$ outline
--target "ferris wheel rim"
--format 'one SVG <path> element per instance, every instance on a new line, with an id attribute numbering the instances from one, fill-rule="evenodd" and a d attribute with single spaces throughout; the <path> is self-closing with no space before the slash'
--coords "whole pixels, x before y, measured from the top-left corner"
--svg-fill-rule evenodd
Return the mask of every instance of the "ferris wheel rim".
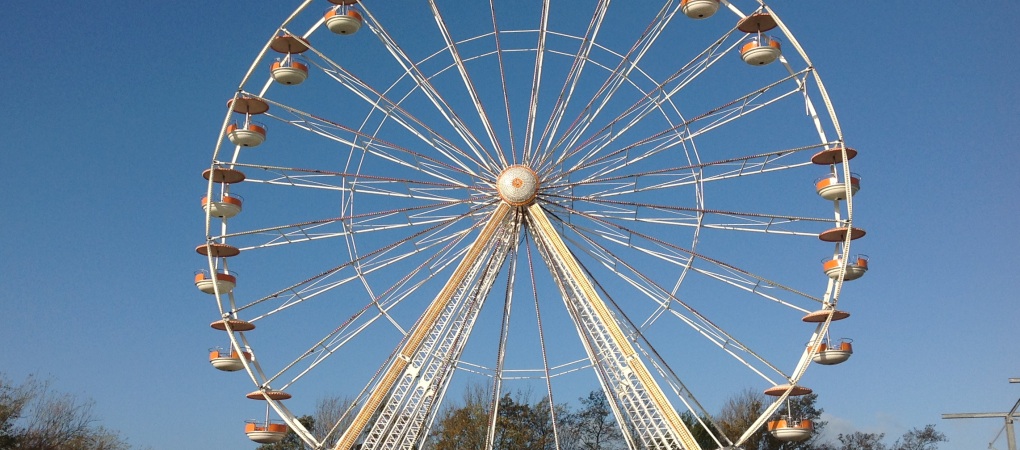
<path id="1" fill-rule="evenodd" d="M 829 119 L 835 123 L 838 137 L 836 141 L 831 141 L 837 145 L 823 142 L 823 145 L 827 146 L 832 145 L 836 148 L 843 148 L 844 158 L 846 154 L 845 146 L 841 145 L 842 141 L 842 136 L 839 130 L 834 113 L 831 110 L 831 104 L 818 76 L 817 71 L 811 70 L 810 73 L 816 80 L 817 85 L 822 92 L 821 96 L 826 106 L 830 111 Z M 210 236 L 209 241 L 205 246 L 208 252 L 210 253 L 208 258 L 209 262 L 209 270 L 214 273 L 218 267 L 217 257 L 213 255 L 212 249 L 214 248 L 216 234 L 212 232 L 211 227 L 216 221 L 207 210 L 206 217 L 207 236 Z M 218 143 L 210 170 L 215 170 L 219 168 L 226 168 L 231 169 L 238 165 L 237 153 L 228 161 L 218 161 L 217 156 L 219 152 L 219 145 Z M 259 384 L 261 379 L 263 385 L 265 382 L 274 377 L 268 377 L 263 372 L 257 361 L 250 363 L 255 368 L 249 367 L 248 363 L 245 364 L 249 374 L 256 383 Z M 238 305 L 235 305 L 232 293 L 225 293 L 230 301 L 218 301 L 221 315 L 226 318 L 233 312 L 238 311 Z M 239 338 L 235 338 L 234 334 L 230 333 L 232 345 L 235 349 L 243 349 L 250 348 L 244 336 L 244 333 L 238 333 Z M 842 285 L 842 276 L 833 283 L 834 288 L 831 296 L 822 303 L 829 303 L 834 307 L 839 295 L 839 289 Z M 294 417 L 274 399 L 270 399 L 270 405 L 282 415 L 286 414 L 290 416 L 290 420 Z M 373 133 L 365 133 L 373 136 L 377 135 L 390 116 L 386 112 L 386 118 L 379 122 L 378 127 Z M 355 245 L 356 234 L 353 232 L 346 234 L 345 239 L 349 242 L 349 246 Z M 207 197 L 212 198 L 215 186 L 215 182 L 210 179 L 207 191 Z M 265 53 L 264 49 L 260 55 L 252 65 L 252 69 L 249 73 L 249 76 L 259 64 Z M 476 215 L 472 216 L 460 216 L 459 220 L 473 220 L 473 224 L 477 225 L 479 223 Z M 702 228 L 702 223 L 703 216 L 706 212 L 702 211 L 698 217 L 698 224 L 695 228 L 699 233 Z M 356 250 L 352 250 L 352 260 L 360 260 L 362 259 Z M 290 18 L 294 17 L 311 2 L 305 2 Z M 792 377 L 793 384 L 797 382 L 803 374 L 802 370 L 801 372 Z M 849 250 L 849 235 L 845 241 L 844 254 Z M 820 326 L 824 331 L 829 323 L 830 317 Z M 806 61 L 806 55 L 803 54 L 803 50 L 800 48 L 799 44 L 795 44 L 798 50 Z M 848 196 L 845 201 L 849 210 L 852 199 Z M 492 206 L 490 205 L 487 206 L 483 205 L 485 207 L 477 209 L 479 213 L 484 213 L 484 210 Z M 848 210 L 848 216 L 845 221 L 850 227 L 850 219 L 852 216 Z M 518 32 L 526 32 L 529 30 L 510 30 L 505 32 L 509 33 Z M 232 115 L 229 110 L 224 125 L 224 130 L 226 127 L 226 123 Z M 218 299 L 222 299 L 224 294 L 217 291 L 215 294 Z M 788 33 L 781 21 L 779 27 L 783 29 L 784 33 Z M 362 125 L 362 128 L 369 120 L 367 115 Z M 266 92 L 264 88 L 258 97 L 264 96 Z M 580 40 L 581 38 L 577 36 L 568 36 L 574 39 Z M 848 165 L 844 164 L 845 172 L 849 171 Z M 312 33 L 316 28 L 312 28 L 306 35 Z M 448 48 L 456 45 L 456 43 L 448 44 Z M 227 233 L 223 232 L 218 236 L 227 236 Z M 280 27 L 283 31 L 287 23 Z M 480 35 L 469 39 L 476 39 L 482 36 Z M 697 235 L 694 236 L 695 244 L 697 241 Z M 221 137 L 219 142 L 222 143 L 224 139 Z M 845 175 L 845 179 L 849 179 L 849 175 Z M 230 331 L 230 326 L 227 324 L 228 332 Z M 239 90 L 239 96 L 244 90 Z M 849 258 L 843 258 L 844 263 Z M 787 391 L 787 396 L 792 389 L 792 388 Z M 478 200 L 473 203 L 479 205 Z M 672 99 L 668 100 L 672 105 Z M 498 35 L 500 32 L 493 32 Z M 398 81 L 391 86 L 396 85 Z M 512 205 L 516 207 L 521 205 Z M 399 105 L 400 101 L 395 104 Z M 684 270 L 688 269 L 688 265 Z M 244 86 L 244 81 L 241 86 Z M 694 155 L 697 155 L 696 150 Z M 356 173 L 361 173 L 360 170 Z M 691 262 L 694 262 L 692 257 Z M 364 282 L 368 281 L 363 279 Z M 316 27 L 322 24 L 320 23 Z M 267 88 L 269 83 L 267 82 Z"/>

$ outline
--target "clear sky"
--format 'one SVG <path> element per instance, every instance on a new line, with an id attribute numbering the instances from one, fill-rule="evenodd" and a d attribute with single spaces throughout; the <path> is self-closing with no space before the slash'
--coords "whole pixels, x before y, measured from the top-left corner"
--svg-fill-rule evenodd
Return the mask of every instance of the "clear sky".
<path id="1" fill-rule="evenodd" d="M 103 425 L 120 431 L 133 445 L 157 449 L 254 447 L 241 432 L 243 419 L 258 416 L 258 407 L 239 397 L 252 386 L 209 368 L 206 350 L 224 339 L 206 326 L 216 312 L 211 300 L 192 286 L 192 273 L 204 263 L 193 250 L 205 237 L 199 199 L 205 188 L 199 173 L 208 166 L 225 112 L 223 107 L 259 49 L 298 2 L 184 2 L 9 3 L 4 7 L 0 111 L 0 166 L 5 173 L 0 182 L 0 370 L 16 382 L 33 373 L 52 378 L 57 389 L 93 399 Z M 1006 233 L 1018 218 L 1020 181 L 1013 164 L 1020 140 L 1018 60 L 1011 50 L 1011 19 L 1020 13 L 1020 3 L 997 1 L 968 5 L 918 5 L 914 2 L 821 2 L 777 0 L 770 3 L 793 31 L 815 63 L 832 97 L 848 143 L 862 152 L 852 165 L 866 186 L 855 199 L 855 221 L 869 232 L 856 248 L 871 257 L 871 271 L 846 289 L 854 299 L 853 316 L 839 334 L 854 337 L 855 356 L 838 370 L 810 372 L 832 430 L 883 432 L 894 438 L 910 428 L 933 423 L 950 438 L 944 450 L 985 448 L 1003 424 L 995 419 L 944 421 L 941 413 L 1007 411 L 1020 396 L 1020 384 L 1008 385 L 1007 378 L 1020 376 L 1015 327 L 1019 316 L 1012 272 L 1019 262 L 1017 239 Z M 408 25 L 433 30 L 432 18 L 408 15 Z"/>

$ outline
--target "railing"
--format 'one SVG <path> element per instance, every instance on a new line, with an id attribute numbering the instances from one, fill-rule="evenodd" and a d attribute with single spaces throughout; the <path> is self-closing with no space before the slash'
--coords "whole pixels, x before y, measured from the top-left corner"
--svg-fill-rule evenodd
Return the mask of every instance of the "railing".
<path id="1" fill-rule="evenodd" d="M 782 44 L 780 40 L 774 37 L 758 33 L 760 34 L 753 35 L 744 41 L 741 47 L 741 53 L 752 48 L 761 47 L 772 47 L 780 50 Z"/>
<path id="2" fill-rule="evenodd" d="M 216 269 L 216 278 L 217 280 L 236 278 L 238 272 L 232 271 L 227 271 L 223 269 Z M 204 269 L 194 271 L 196 280 L 207 280 L 213 278 L 208 270 Z"/>

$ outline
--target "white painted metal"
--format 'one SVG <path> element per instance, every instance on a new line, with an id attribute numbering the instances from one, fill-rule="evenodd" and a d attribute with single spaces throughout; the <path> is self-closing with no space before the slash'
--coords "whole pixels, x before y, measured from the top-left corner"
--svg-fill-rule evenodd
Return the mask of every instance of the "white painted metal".
<path id="1" fill-rule="evenodd" d="M 312 435 L 283 403 L 269 400 L 270 407 L 312 448 L 417 448 L 424 439 L 453 380 L 464 372 L 492 377 L 493 399 L 498 399 L 506 381 L 538 379 L 552 402 L 556 379 L 592 369 L 631 448 L 699 448 L 677 410 L 706 414 L 689 385 L 689 362 L 661 352 L 677 350 L 654 334 L 669 326 L 694 334 L 765 386 L 799 384 L 830 322 L 818 323 L 798 361 L 776 360 L 773 341 L 727 324 L 686 285 L 711 286 L 719 297 L 742 296 L 749 310 L 769 309 L 770 329 L 784 331 L 801 326 L 799 316 L 818 309 L 835 309 L 843 282 L 855 278 L 854 266 L 847 264 L 850 240 L 835 244 L 831 255 L 842 262 L 823 278 L 814 265 L 804 269 L 827 287 L 813 292 L 810 282 L 752 266 L 711 243 L 721 235 L 752 239 L 816 239 L 818 229 L 852 225 L 852 188 L 824 195 L 833 201 L 834 219 L 782 201 L 763 209 L 711 207 L 721 194 L 753 191 L 788 174 L 808 173 L 810 153 L 845 146 L 833 109 L 813 65 L 781 20 L 776 32 L 792 48 L 777 67 L 748 68 L 735 57 L 742 35 L 728 23 L 716 35 L 672 61 L 663 59 L 660 49 L 687 46 L 675 36 L 690 27 L 734 20 L 753 10 L 773 12 L 758 1 L 665 1 L 634 30 L 632 21 L 616 19 L 634 6 L 593 0 L 583 15 L 586 25 L 558 32 L 562 4 L 547 0 L 532 10 L 514 9 L 534 19 L 522 30 L 496 0 L 491 0 L 481 23 L 492 21 L 491 31 L 464 35 L 458 5 L 431 0 L 414 25 L 421 40 L 407 41 L 406 24 L 390 21 L 393 5 L 361 1 L 365 30 L 351 38 L 332 37 L 320 15 L 301 37 L 310 38 L 309 67 L 321 73 L 289 91 L 330 87 L 321 93 L 345 98 L 343 112 L 331 112 L 302 96 L 279 95 L 269 79 L 259 87 L 250 79 L 267 57 L 268 43 L 253 63 L 237 94 L 263 97 L 271 109 L 263 116 L 300 139 L 261 158 L 217 144 L 210 167 L 243 170 L 262 196 L 245 210 L 245 220 L 228 223 L 214 207 L 206 208 L 206 243 L 229 243 L 242 250 L 236 258 L 208 258 L 209 272 L 327 248 L 340 260 L 299 276 L 255 278 L 257 293 L 209 282 L 205 289 L 216 296 L 221 318 L 242 317 L 260 327 L 248 333 L 227 329 L 234 349 L 283 338 L 294 351 L 269 367 L 268 358 L 242 359 L 243 368 L 258 388 L 303 391 L 337 359 L 384 328 L 402 336 L 398 346 L 373 349 L 389 356 L 365 382 L 353 405 L 327 435 Z M 507 368 L 505 356 L 514 328 L 509 320 L 517 269 L 522 260 L 531 276 L 541 347 L 541 365 L 530 369 Z M 537 294 L 542 285 L 555 285 L 584 353 L 577 359 L 551 361 L 541 319 L 551 306 Z M 712 140 L 770 116 L 777 121 L 806 121 L 815 141 L 770 144 L 776 137 L 759 131 L 746 149 L 716 155 Z M 466 360 L 464 353 L 485 304 L 498 291 L 506 304 L 494 358 Z M 313 338 L 291 338 L 316 324 L 290 319 L 330 301 L 364 304 L 349 316 L 324 315 L 337 322 Z M 371 67 L 397 69 L 386 77 L 348 64 L 351 54 L 338 58 L 330 39 L 344 39 L 345 53 L 370 48 L 389 59 Z M 714 436 L 718 446 L 739 446 L 767 421 L 788 396 L 777 397 L 741 436 Z M 693 23 L 684 17 L 712 4 L 734 14 Z M 294 213 L 324 199 L 335 208 L 332 215 L 313 216 Z M 304 22 L 307 0 L 271 36 Z M 325 143 L 341 162 L 338 168 L 310 155 Z M 404 315 L 424 298 L 434 299 L 413 325 Z M 734 78 L 734 59 L 752 83 L 717 83 L 716 79 Z M 229 185 L 210 181 L 206 198 L 228 193 Z M 836 179 L 850 179 L 849 163 L 829 168 Z M 421 30 L 421 19 L 431 13 L 436 29 Z M 789 115 L 785 105 L 801 100 L 800 115 Z M 265 202 L 284 197 L 274 217 Z M 612 40 L 631 31 L 634 38 L 623 46 Z M 519 257 L 535 248 L 543 263 Z M 498 67 L 498 76 L 484 75 L 484 67 Z"/>

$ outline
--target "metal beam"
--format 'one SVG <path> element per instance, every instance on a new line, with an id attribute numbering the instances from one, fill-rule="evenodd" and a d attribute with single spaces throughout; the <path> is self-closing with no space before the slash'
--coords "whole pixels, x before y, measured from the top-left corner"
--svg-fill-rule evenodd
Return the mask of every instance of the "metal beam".
<path id="1" fill-rule="evenodd" d="M 1020 417 L 1020 412 L 1014 412 L 1011 414 L 1007 412 L 991 413 L 960 413 L 942 414 L 942 419 L 958 419 L 981 418 L 1004 418 L 1009 416 L 1016 417 Z"/>
<path id="2" fill-rule="evenodd" d="M 654 427 L 664 427 L 664 432 L 657 438 L 642 436 L 647 445 L 666 445 L 671 449 L 678 443 L 685 450 L 701 450 L 699 445 L 668 400 L 635 350 L 618 322 L 560 236 L 540 205 L 533 203 L 526 210 L 533 226 L 531 230 L 542 248 L 551 255 L 550 268 L 553 272 L 560 271 L 568 280 L 571 287 L 561 286 L 566 297 L 574 297 L 581 301 L 582 312 L 570 312 L 579 328 L 589 328 L 589 333 L 593 333 L 600 346 L 610 355 L 591 355 L 593 363 L 603 365 L 605 370 L 618 375 L 622 383 L 630 386 L 629 395 L 642 399 L 628 398 L 629 405 L 626 409 L 632 414 L 642 415 L 641 420 Z"/>
<path id="3" fill-rule="evenodd" d="M 389 396 L 394 385 L 403 373 L 445 308 L 464 281 L 474 264 L 493 236 L 504 224 L 504 220 L 511 211 L 511 207 L 504 202 L 500 202 L 494 212 L 462 259 L 441 291 L 425 311 L 408 336 L 402 348 L 352 421 L 335 446 L 335 450 L 347 450 L 352 448 L 384 400 Z"/>
<path id="4" fill-rule="evenodd" d="M 941 415 L 943 419 L 960 419 L 983 418 L 1002 418 L 1004 421 L 1004 426 L 1007 436 L 1007 444 L 1009 450 L 1017 450 L 1014 426 L 1014 418 L 1020 416 L 1017 411 L 1020 409 L 1020 400 L 1017 401 L 1009 412 L 997 413 L 954 413 Z M 1009 383 L 1016 383 L 1020 382 L 1020 378 L 1009 378 Z M 992 445 L 998 438 L 998 434 L 988 446 L 993 449 Z"/>

